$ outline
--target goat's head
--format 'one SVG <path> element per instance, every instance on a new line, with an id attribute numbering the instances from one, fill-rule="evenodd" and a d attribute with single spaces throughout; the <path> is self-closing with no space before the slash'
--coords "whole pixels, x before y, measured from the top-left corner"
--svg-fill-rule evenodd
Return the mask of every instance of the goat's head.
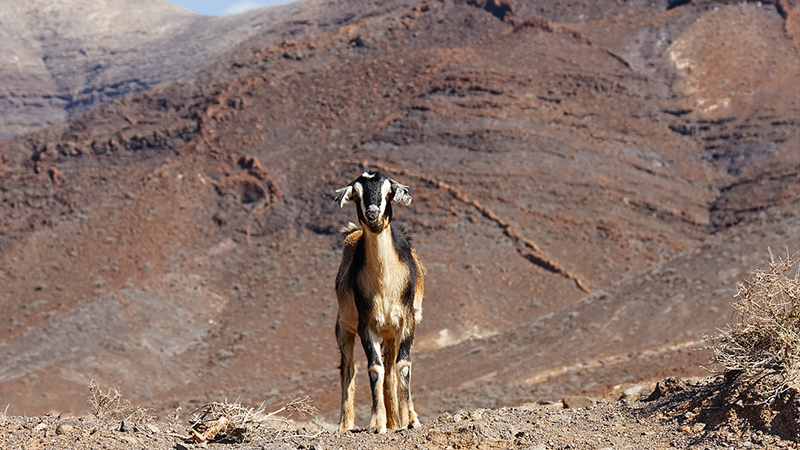
<path id="1" fill-rule="evenodd" d="M 338 194 L 335 200 L 342 208 L 346 202 L 356 204 L 359 221 L 372 232 L 378 233 L 387 227 L 392 217 L 392 207 L 391 202 L 402 202 L 406 205 L 410 204 L 412 200 L 407 187 L 377 171 L 367 171 L 346 186 L 336 191 Z"/>

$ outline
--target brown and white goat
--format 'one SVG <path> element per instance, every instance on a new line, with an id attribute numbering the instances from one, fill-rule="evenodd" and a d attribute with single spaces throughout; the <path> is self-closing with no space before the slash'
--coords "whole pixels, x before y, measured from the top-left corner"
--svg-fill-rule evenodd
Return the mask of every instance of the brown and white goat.
<path id="1" fill-rule="evenodd" d="M 340 370 L 342 393 L 340 432 L 350 431 L 354 425 L 355 366 L 353 356 L 355 337 L 359 336 L 367 358 L 372 398 L 372 415 L 368 430 L 380 434 L 389 429 L 418 427 L 419 422 L 412 403 L 410 389 L 411 362 L 410 353 L 416 324 L 421 320 L 422 307 L 424 267 L 406 232 L 401 227 L 392 227 L 392 202 L 401 202 L 408 205 L 412 200 L 407 187 L 376 171 L 364 173 L 345 187 L 337 190 L 336 202 L 342 207 L 347 203 L 355 203 L 361 228 L 352 223 L 341 230 L 345 242 L 342 259 L 335 283 L 338 305 L 336 336 L 341 354 Z M 400 400 L 398 405 L 397 386 L 398 375 L 400 383 Z"/>

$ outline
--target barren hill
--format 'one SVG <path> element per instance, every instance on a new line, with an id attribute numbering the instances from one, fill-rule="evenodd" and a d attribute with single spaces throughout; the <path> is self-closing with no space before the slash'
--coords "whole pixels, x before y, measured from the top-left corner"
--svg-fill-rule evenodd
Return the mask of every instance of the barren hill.
<path id="1" fill-rule="evenodd" d="M 603 395 L 618 385 L 700 373 L 702 337 L 727 321 L 736 281 L 766 257 L 767 248 L 796 250 L 800 239 L 800 66 L 796 3 L 628 2 L 598 6 L 596 2 L 396 1 L 382 2 L 304 1 L 276 22 L 224 54 L 215 54 L 198 74 L 117 100 L 69 121 L 0 144 L 0 302 L 7 318 L 0 322 L 0 401 L 13 413 L 84 412 L 86 383 L 91 376 L 162 412 L 224 398 L 274 405 L 309 394 L 327 420 L 336 420 L 338 380 L 332 285 L 341 246 L 336 230 L 355 216 L 331 202 L 333 193 L 366 167 L 378 167 L 412 188 L 413 204 L 396 211 L 396 220 L 411 232 L 428 268 L 425 305 L 414 354 L 418 413 L 428 420 L 445 411 L 511 405 L 581 393 Z M 366 378 L 358 378 L 361 423 L 368 412 Z"/>
<path id="2" fill-rule="evenodd" d="M 112 100 L 159 86 L 176 82 L 194 73 L 229 49 L 257 33 L 268 33 L 267 29 L 281 23 L 281 18 L 294 10 L 291 5 L 279 9 L 267 8 L 244 15 L 215 17 L 198 15 L 178 5 L 161 0 L 107 1 L 68 0 L 64 1 L 32 0 L 21 2 L 4 2 L 0 7 L 0 42 L 3 48 L 4 63 L 0 68 L 0 139 L 8 139 L 46 126 L 64 122 Z"/>

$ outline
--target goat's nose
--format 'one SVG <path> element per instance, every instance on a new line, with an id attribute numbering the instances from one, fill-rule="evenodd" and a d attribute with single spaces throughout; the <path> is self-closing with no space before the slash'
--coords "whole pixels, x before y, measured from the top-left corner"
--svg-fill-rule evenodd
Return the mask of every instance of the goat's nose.
<path id="1" fill-rule="evenodd" d="M 378 206 L 374 205 L 371 205 L 367 207 L 366 216 L 368 220 L 373 222 L 377 220 L 379 216 L 380 210 Z"/>

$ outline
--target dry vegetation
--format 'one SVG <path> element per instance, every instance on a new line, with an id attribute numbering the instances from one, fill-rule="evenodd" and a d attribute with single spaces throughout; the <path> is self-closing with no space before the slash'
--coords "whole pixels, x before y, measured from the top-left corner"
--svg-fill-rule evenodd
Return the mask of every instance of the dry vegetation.
<path id="1" fill-rule="evenodd" d="M 294 412 L 305 418 L 316 413 L 316 408 L 312 406 L 309 397 L 301 397 L 290 402 L 276 411 L 266 413 L 263 403 L 257 408 L 248 408 L 238 402 L 230 403 L 226 401 L 209 403 L 199 408 L 190 414 L 187 440 L 192 440 L 198 443 L 213 441 L 230 442 L 243 442 L 266 422 L 270 422 L 284 425 L 288 424 L 288 417 L 277 416 L 281 413 L 287 413 L 290 417 Z"/>
<path id="2" fill-rule="evenodd" d="M 713 352 L 712 360 L 715 370 L 727 372 L 729 378 L 741 373 L 752 376 L 766 371 L 778 373 L 783 378 L 771 396 L 763 401 L 772 401 L 789 386 L 797 383 L 800 373 L 800 269 L 796 268 L 793 276 L 786 274 L 798 263 L 798 254 L 776 259 L 770 249 L 769 269 L 754 269 L 751 278 L 738 285 L 737 301 L 732 304 L 737 321 L 720 330 L 718 336 L 707 336 L 708 346 Z"/>
<path id="3" fill-rule="evenodd" d="M 121 430 L 131 430 L 139 428 L 143 425 L 154 421 L 154 417 L 151 410 L 141 407 L 133 407 L 129 399 L 124 398 L 117 388 L 110 388 L 106 391 L 102 390 L 93 378 L 88 384 L 89 394 L 89 400 L 90 407 L 89 412 L 96 421 L 98 427 L 104 423 L 118 423 Z"/>
<path id="4" fill-rule="evenodd" d="M 181 420 L 181 407 L 177 408 L 171 416 L 170 436 L 184 442 L 202 445 L 212 442 L 231 443 L 243 443 L 256 434 L 273 434 L 273 438 L 296 436 L 289 419 L 295 414 L 303 418 L 316 414 L 317 410 L 311 403 L 310 397 L 304 396 L 291 401 L 275 411 L 267 412 L 263 403 L 257 408 L 247 407 L 238 401 L 232 403 L 227 401 L 207 403 L 191 412 L 187 418 L 188 423 Z M 91 434 L 97 433 L 101 429 L 128 432 L 138 432 L 146 430 L 160 433 L 161 428 L 154 425 L 156 419 L 151 410 L 141 407 L 134 407 L 129 400 L 125 398 L 117 388 L 102 389 L 93 378 L 88 385 L 89 392 L 90 418 L 95 422 Z"/>
<path id="5" fill-rule="evenodd" d="M 723 375 L 718 382 L 703 389 L 687 402 L 691 422 L 717 430 L 736 433 L 753 432 L 770 434 L 788 441 L 800 441 L 800 267 L 796 267 L 798 260 L 798 254 L 776 259 L 771 251 L 767 269 L 756 269 L 749 279 L 739 284 L 736 300 L 732 305 L 735 321 L 714 336 L 707 336 L 708 347 L 712 352 L 712 369 Z"/>

